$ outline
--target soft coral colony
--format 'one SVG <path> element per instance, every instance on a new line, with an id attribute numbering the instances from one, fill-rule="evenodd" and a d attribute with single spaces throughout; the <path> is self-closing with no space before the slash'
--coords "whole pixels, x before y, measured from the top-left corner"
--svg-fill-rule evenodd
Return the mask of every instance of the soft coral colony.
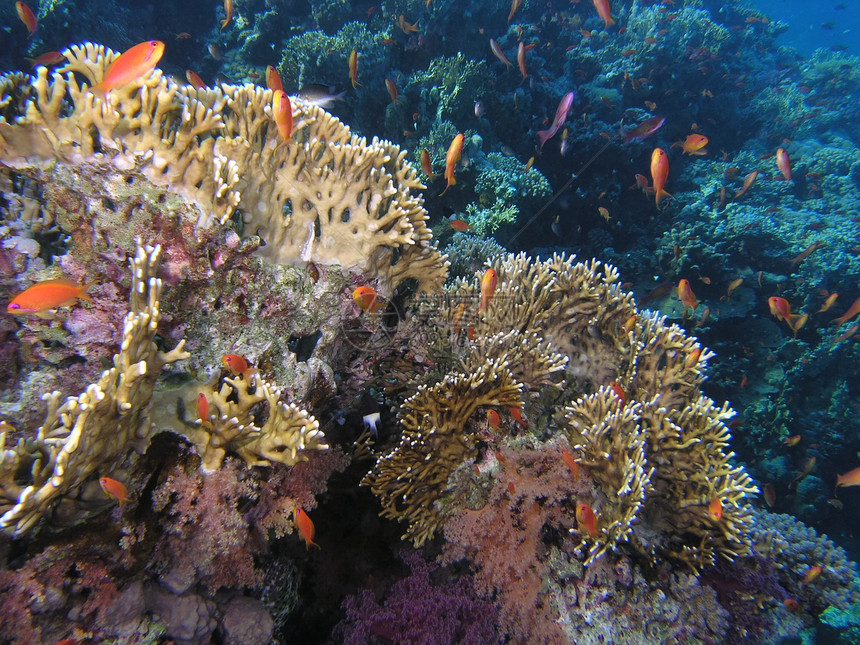
<path id="1" fill-rule="evenodd" d="M 362 350 L 343 341 L 358 319 L 383 324 L 356 309 L 349 296 L 354 284 L 371 282 L 386 296 L 411 283 L 423 295 L 413 321 L 402 320 L 385 352 L 433 355 L 436 363 L 405 377 L 398 421 L 401 443 L 381 454 L 363 481 L 381 501 L 383 516 L 405 522 L 407 538 L 444 564 L 467 559 L 474 567 L 474 587 L 500 611 L 495 633 L 514 642 L 553 642 L 619 625 L 632 634 L 718 639 L 730 633 L 729 611 L 758 627 L 788 617 L 782 603 L 790 594 L 801 610 L 846 605 L 856 596 L 853 565 L 830 543 L 803 532 L 811 547 L 770 560 L 769 515 L 748 506 L 756 487 L 728 451 L 728 405 L 718 406 L 699 391 L 709 353 L 677 327 L 638 309 L 611 267 L 557 255 L 541 262 L 521 254 L 496 261 L 493 281 L 459 279 L 443 291 L 447 260 L 433 245 L 418 177 L 400 149 L 387 141 L 361 139 L 323 109 L 294 99 L 290 138 L 276 127 L 272 92 L 249 86 L 196 89 L 170 81 L 157 68 L 99 98 L 86 88 L 100 84 L 117 53 L 89 43 L 65 50 L 65 67 L 0 78 L 0 185 L 11 216 L 4 231 L 3 266 L 19 286 L 65 273 L 94 279 L 93 305 L 63 321 L 21 320 L 15 400 L 6 404 L 0 468 L 0 523 L 17 537 L 43 529 L 27 563 L 0 572 L 5 601 L 16 610 L 0 619 L 15 642 L 160 633 L 182 642 L 206 642 L 217 630 L 229 642 L 267 643 L 290 611 L 270 599 L 298 586 L 267 545 L 296 529 L 290 517 L 304 517 L 331 474 L 349 461 L 309 413 L 355 381 L 335 378 Z M 96 480 L 105 476 L 141 484 L 132 495 L 136 514 L 113 512 L 118 528 L 106 536 L 89 531 L 109 505 Z M 764 569 L 752 600 L 740 589 L 708 583 L 727 565 Z M 239 347 L 256 360 L 254 369 L 221 371 L 219 357 Z M 802 586 L 804 557 L 811 552 L 830 553 L 821 575 Z M 101 343 L 75 318 L 105 327 L 124 320 L 118 353 L 108 331 Z M 309 357 L 300 361 L 284 339 L 315 340 Z M 49 391 L 44 422 L 28 409 L 39 389 Z M 604 592 L 618 586 L 625 588 L 627 607 Z M 71 347 L 85 361 L 71 360 L 56 347 Z M 80 534 L 49 533 L 76 523 Z M 171 371 L 169 382 L 156 388 L 161 371 Z M 86 375 L 95 383 L 74 397 Z M 93 373 L 113 353 L 110 370 Z M 131 255 L 131 282 L 121 262 Z M 161 429 L 186 438 L 162 440 Z"/>

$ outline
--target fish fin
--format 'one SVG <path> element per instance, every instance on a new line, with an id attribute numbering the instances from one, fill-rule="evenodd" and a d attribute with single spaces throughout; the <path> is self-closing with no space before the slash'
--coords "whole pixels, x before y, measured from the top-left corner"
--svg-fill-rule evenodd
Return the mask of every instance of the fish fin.
<path id="1" fill-rule="evenodd" d="M 103 100 L 106 98 L 107 93 L 103 86 L 103 84 L 99 83 L 88 90 L 93 94 L 99 98 Z"/>
<path id="2" fill-rule="evenodd" d="M 46 310 L 42 311 L 31 312 L 39 318 L 45 320 L 56 320 L 56 312 L 53 310 Z"/>
<path id="3" fill-rule="evenodd" d="M 672 197 L 672 195 L 666 191 L 661 189 L 655 194 L 655 201 L 658 208 L 660 207 L 660 203 L 663 199 Z"/>
<path id="4" fill-rule="evenodd" d="M 537 131 L 537 136 L 540 141 L 540 148 L 542 149 L 546 142 L 550 139 L 552 135 L 549 130 Z"/>

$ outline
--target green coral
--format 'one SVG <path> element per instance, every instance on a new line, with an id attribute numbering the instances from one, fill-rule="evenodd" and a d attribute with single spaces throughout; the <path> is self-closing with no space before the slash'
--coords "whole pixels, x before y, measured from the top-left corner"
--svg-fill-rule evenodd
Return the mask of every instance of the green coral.
<path id="1" fill-rule="evenodd" d="M 411 76 L 407 88 L 407 92 L 417 90 L 427 105 L 426 112 L 434 112 L 437 122 L 448 120 L 459 122 L 473 116 L 475 102 L 483 95 L 487 93 L 492 85 L 493 77 L 488 65 L 483 61 L 473 61 L 466 58 L 461 52 L 457 56 L 432 59 L 427 70 L 417 72 Z"/>
<path id="2" fill-rule="evenodd" d="M 829 634 L 827 635 L 836 639 L 828 641 L 837 644 L 843 645 L 860 643 L 860 602 L 856 602 L 846 609 L 842 609 L 832 606 L 827 608 L 819 617 L 820 621 L 825 625 L 833 630 L 837 630 L 838 634 Z"/>
<path id="3" fill-rule="evenodd" d="M 494 233 L 500 225 L 508 223 L 515 223 L 519 210 L 517 206 L 513 204 L 507 204 L 498 198 L 489 208 L 480 208 L 474 204 L 467 205 L 468 221 L 473 230 L 480 235 L 488 235 Z"/>
<path id="4" fill-rule="evenodd" d="M 476 189 L 481 205 L 486 205 L 499 200 L 507 202 L 521 202 L 526 199 L 544 199 L 552 194 L 550 185 L 546 177 L 533 167 L 527 169 L 518 159 L 498 153 L 489 153 L 486 158 L 487 163 L 483 164 L 479 170 L 476 182 Z"/>

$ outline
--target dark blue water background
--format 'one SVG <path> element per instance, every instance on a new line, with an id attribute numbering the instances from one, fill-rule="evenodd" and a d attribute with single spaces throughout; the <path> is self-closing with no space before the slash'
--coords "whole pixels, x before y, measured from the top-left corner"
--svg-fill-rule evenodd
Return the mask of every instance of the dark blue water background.
<path id="1" fill-rule="evenodd" d="M 846 47 L 846 52 L 855 55 L 860 55 L 860 3 L 856 0 L 757 0 L 754 5 L 772 19 L 786 23 L 790 26 L 780 37 L 780 43 L 796 48 L 803 56 L 808 56 L 817 48 L 839 48 Z"/>

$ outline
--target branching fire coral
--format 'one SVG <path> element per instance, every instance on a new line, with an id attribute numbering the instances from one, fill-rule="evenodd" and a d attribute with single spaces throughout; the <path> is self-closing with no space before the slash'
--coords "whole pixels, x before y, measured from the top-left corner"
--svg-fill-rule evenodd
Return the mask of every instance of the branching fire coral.
<path id="1" fill-rule="evenodd" d="M 323 450 L 328 448 L 315 418 L 294 405 L 279 401 L 282 392 L 256 373 L 249 373 L 247 377 L 228 377 L 202 389 L 208 403 L 209 412 L 206 419 L 199 420 L 196 429 L 187 431 L 201 456 L 203 470 L 211 472 L 219 469 L 228 449 L 234 451 L 251 466 L 267 466 L 276 461 L 291 466 L 308 458 L 302 453 L 307 450 Z M 256 420 L 262 416 L 266 419 L 259 427 Z"/>
<path id="2" fill-rule="evenodd" d="M 97 471 L 107 474 L 124 459 L 131 448 L 143 449 L 150 435 L 149 404 L 155 383 L 163 366 L 188 357 L 181 342 L 168 353 L 160 352 L 153 341 L 160 317 L 159 302 L 162 281 L 154 276 L 161 248 L 139 247 L 132 261 L 132 283 L 129 314 L 125 318 L 122 344 L 119 353 L 113 357 L 114 366 L 104 372 L 99 380 L 77 396 L 70 396 L 63 403 L 59 391 L 44 395 L 48 408 L 47 417 L 33 439 L 20 439 L 15 446 L 6 448 L 7 432 L 0 432 L 0 528 L 18 535 L 31 530 L 41 518 L 51 513 L 61 500 L 83 485 Z M 70 515 L 76 514 L 73 508 L 67 509 Z"/>
<path id="3" fill-rule="evenodd" d="M 417 174 L 398 146 L 375 138 L 370 142 L 351 134 L 349 128 L 320 108 L 296 98 L 293 102 L 294 133 L 284 142 L 273 125 L 272 91 L 248 85 L 197 89 L 171 81 L 158 69 L 99 99 L 88 89 L 101 81 L 109 64 L 119 55 L 103 46 L 86 43 L 63 51 L 68 64 L 53 73 L 40 66 L 34 78 L 11 74 L 0 80 L 0 104 L 4 104 L 4 119 L 0 119 L 0 157 L 10 167 L 36 169 L 52 159 L 79 167 L 108 164 L 119 171 L 140 173 L 156 186 L 168 187 L 198 209 L 198 226 L 206 228 L 235 216 L 243 218 L 245 233 L 259 233 L 267 243 L 261 252 L 274 262 L 296 264 L 336 264 L 373 273 L 393 290 L 393 279 L 415 278 L 421 291 L 438 291 L 446 276 L 446 261 L 433 245 Z"/>

